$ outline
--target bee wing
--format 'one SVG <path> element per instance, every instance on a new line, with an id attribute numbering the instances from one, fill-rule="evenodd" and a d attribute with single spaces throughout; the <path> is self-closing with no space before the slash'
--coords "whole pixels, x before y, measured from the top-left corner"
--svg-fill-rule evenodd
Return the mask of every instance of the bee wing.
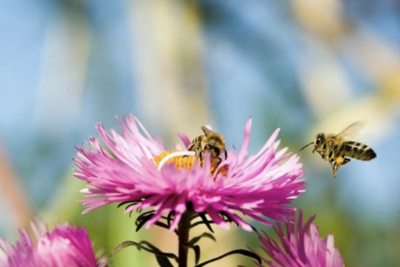
<path id="1" fill-rule="evenodd" d="M 208 127 L 204 126 L 201 127 L 201 128 L 204 133 L 206 136 L 209 135 L 209 134 L 215 132 L 213 131 Z"/>
<path id="2" fill-rule="evenodd" d="M 334 136 L 337 137 L 353 137 L 358 133 L 360 132 L 364 125 L 364 123 L 360 121 L 358 121 L 351 124 L 339 133 Z"/>

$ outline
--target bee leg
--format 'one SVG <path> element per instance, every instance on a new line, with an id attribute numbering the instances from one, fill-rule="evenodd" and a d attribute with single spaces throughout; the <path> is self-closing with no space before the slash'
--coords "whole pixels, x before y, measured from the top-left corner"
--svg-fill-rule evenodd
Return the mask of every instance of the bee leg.
<path id="1" fill-rule="evenodd" d="M 335 161 L 334 162 L 332 168 L 333 166 L 332 172 L 332 176 L 336 177 L 336 173 L 341 166 L 351 161 L 349 160 L 351 159 L 347 159 L 345 158 L 344 160 L 339 162 Z"/>
<path id="2" fill-rule="evenodd" d="M 225 161 L 228 157 L 227 150 L 225 149 L 224 151 Z"/>
<path id="3" fill-rule="evenodd" d="M 340 167 L 341 166 L 346 164 L 350 162 L 351 160 L 347 158 L 337 158 L 342 160 L 339 161 L 341 162 L 334 161 L 333 165 L 331 166 L 333 167 L 332 172 L 332 176 L 335 177 L 336 177 L 336 173 Z"/>
<path id="4" fill-rule="evenodd" d="M 213 167 L 217 168 L 222 161 L 222 159 L 218 157 L 219 158 L 210 158 L 210 160 L 212 167 Z"/>
<path id="5" fill-rule="evenodd" d="M 336 163 L 337 164 L 335 160 L 333 158 L 329 158 L 329 161 L 328 161 L 332 167 L 335 167 Z"/>
<path id="6" fill-rule="evenodd" d="M 332 175 L 335 179 L 336 175 L 336 173 L 338 170 L 340 166 L 340 165 L 335 162 L 334 162 L 332 166 Z"/>
<path id="7" fill-rule="evenodd" d="M 217 161 L 216 167 L 218 167 L 222 160 L 221 158 L 217 158 L 218 162 Z"/>
<path id="8" fill-rule="evenodd" d="M 343 163 L 340 164 L 343 165 L 344 165 L 350 162 L 351 160 L 348 158 L 344 158 Z"/>
<path id="9" fill-rule="evenodd" d="M 203 165 L 203 152 L 201 151 L 196 151 L 196 155 L 195 156 L 199 163 L 202 168 Z"/>
<path id="10" fill-rule="evenodd" d="M 210 159 L 211 161 L 211 173 L 214 174 L 220 164 L 222 160 L 221 158 L 212 158 Z M 215 162 L 217 163 L 214 163 Z"/>

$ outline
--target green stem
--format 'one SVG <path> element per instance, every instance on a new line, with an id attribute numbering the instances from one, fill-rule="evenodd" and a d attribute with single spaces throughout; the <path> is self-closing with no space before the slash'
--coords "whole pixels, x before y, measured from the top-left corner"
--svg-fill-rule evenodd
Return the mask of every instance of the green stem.
<path id="1" fill-rule="evenodd" d="M 189 235 L 191 216 L 191 212 L 186 211 L 182 216 L 178 225 L 178 238 L 179 242 L 178 246 L 178 266 L 181 267 L 187 267 L 188 265 L 188 249 L 187 245 L 189 240 Z"/>

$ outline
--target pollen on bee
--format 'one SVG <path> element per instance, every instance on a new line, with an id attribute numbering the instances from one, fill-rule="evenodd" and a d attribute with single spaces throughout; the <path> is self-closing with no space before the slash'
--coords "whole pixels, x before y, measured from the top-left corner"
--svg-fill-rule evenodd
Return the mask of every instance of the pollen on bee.
<path id="1" fill-rule="evenodd" d="M 342 164 L 344 162 L 344 158 L 343 157 L 339 157 L 335 160 L 337 164 Z"/>
<path id="2" fill-rule="evenodd" d="M 220 175 L 226 177 L 228 173 L 229 169 L 229 165 L 227 164 L 222 165 L 221 167 L 217 166 L 218 167 L 212 166 L 211 170 L 211 174 Z"/>

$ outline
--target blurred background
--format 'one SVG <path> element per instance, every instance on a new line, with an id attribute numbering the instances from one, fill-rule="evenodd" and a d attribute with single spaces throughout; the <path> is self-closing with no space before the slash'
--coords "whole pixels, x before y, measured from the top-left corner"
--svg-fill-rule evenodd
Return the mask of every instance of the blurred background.
<path id="1" fill-rule="evenodd" d="M 208 124 L 225 136 L 229 148 L 241 146 L 244 125 L 249 117 L 253 117 L 250 152 L 257 152 L 275 128 L 281 128 L 282 145 L 297 153 L 303 145 L 310 142 L 318 132 L 339 132 L 354 121 L 365 121 L 364 131 L 356 140 L 370 145 L 379 156 L 371 162 L 353 161 L 340 169 L 336 178 L 332 178 L 329 165 L 308 149 L 299 153 L 306 172 L 307 190 L 294 204 L 308 215 L 317 214 L 316 222 L 323 237 L 332 232 L 347 266 L 400 266 L 400 166 L 399 162 L 400 144 L 400 0 L 300 0 L 282 1 L 260 0 L 243 1 L 191 0 L 91 0 L 58 0 L 14 1 L 1 0 L 0 12 L 0 235 L 11 241 L 16 240 L 18 227 L 27 225 L 32 216 L 40 216 L 50 225 L 56 222 L 68 222 L 86 227 L 96 247 L 108 253 L 122 241 L 148 239 L 164 250 L 173 251 L 176 241 L 173 234 L 154 228 L 138 233 L 134 232 L 134 218 L 130 218 L 114 205 L 80 216 L 83 209 L 77 200 L 84 185 L 72 176 L 74 150 L 91 135 L 96 135 L 94 124 L 100 121 L 108 128 L 119 128 L 113 116 L 136 115 L 153 135 L 162 137 L 171 148 L 178 140 L 175 132 L 182 131 L 193 137 L 201 134 L 200 125 Z M 220 255 L 229 249 L 244 248 L 248 245 L 255 248 L 259 245 L 254 235 L 232 228 L 234 232 L 217 231 L 218 244 L 208 240 L 202 241 L 202 260 Z M 156 266 L 151 255 L 128 248 L 115 256 L 113 262 L 115 266 Z M 240 258 L 228 258 L 209 266 L 231 266 L 249 261 Z M 268 227 L 257 226 L 271 233 Z"/>

